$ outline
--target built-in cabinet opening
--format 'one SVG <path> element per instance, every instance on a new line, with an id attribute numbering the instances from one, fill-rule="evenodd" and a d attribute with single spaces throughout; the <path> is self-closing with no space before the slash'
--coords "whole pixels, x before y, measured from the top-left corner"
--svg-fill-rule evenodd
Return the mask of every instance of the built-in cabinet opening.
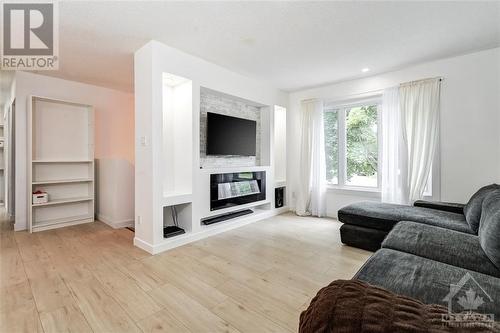
<path id="1" fill-rule="evenodd" d="M 192 231 L 192 203 L 186 203 L 182 204 L 167 206 L 163 206 L 163 226 L 164 238 L 168 238 L 178 236 Z"/>
<path id="2" fill-rule="evenodd" d="M 169 238 L 175 237 L 192 232 L 192 212 L 193 170 L 193 85 L 191 80 L 168 73 L 163 73 L 162 100 L 162 137 L 163 149 L 162 153 L 163 195 L 163 238 Z"/>
<path id="3" fill-rule="evenodd" d="M 277 187 L 286 184 L 286 161 L 287 157 L 286 150 L 286 144 L 287 136 L 286 127 L 287 119 L 286 108 L 279 106 L 274 106 L 274 128 L 273 132 L 274 140 L 273 148 L 274 162 L 274 175 L 275 183 Z"/>
<path id="4" fill-rule="evenodd" d="M 183 196 L 192 194 L 193 133 L 193 88 L 192 81 L 169 73 L 163 73 L 163 131 L 162 135 L 163 143 L 163 154 L 162 158 L 163 170 L 163 191 L 164 197 L 170 198 L 178 196 Z"/>

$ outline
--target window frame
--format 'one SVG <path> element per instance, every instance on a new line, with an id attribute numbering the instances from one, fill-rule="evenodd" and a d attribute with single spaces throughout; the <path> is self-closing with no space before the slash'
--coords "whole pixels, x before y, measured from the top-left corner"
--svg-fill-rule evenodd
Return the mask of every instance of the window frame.
<path id="1" fill-rule="evenodd" d="M 342 145 L 339 149 L 338 184 L 334 184 L 325 179 L 327 190 L 352 195 L 360 194 L 367 197 L 380 198 L 381 190 L 382 175 L 380 162 L 377 166 L 377 187 L 367 187 L 352 185 L 345 185 L 345 179 L 347 178 L 346 157 L 346 151 L 347 147 L 346 143 L 345 118 L 346 114 L 345 110 L 349 107 L 353 107 L 373 103 L 377 104 L 377 121 L 378 161 L 381 161 L 382 155 L 382 143 L 381 118 L 382 113 L 378 111 L 382 109 L 382 94 L 377 94 L 361 98 L 344 100 L 326 101 L 323 112 L 334 111 L 338 111 L 338 142 L 340 147 L 342 136 Z M 427 186 L 423 199 L 428 200 L 437 201 L 441 200 L 441 156 L 440 138 L 439 137 L 429 179 L 432 183 Z"/>
<path id="2" fill-rule="evenodd" d="M 338 112 L 337 121 L 338 121 L 337 128 L 337 141 L 339 145 L 338 152 L 338 184 L 334 184 L 325 179 L 327 187 L 328 189 L 355 191 L 370 192 L 381 192 L 381 164 L 379 163 L 381 159 L 382 135 L 381 126 L 381 117 L 382 95 L 376 95 L 365 98 L 336 102 L 324 103 L 323 113 L 328 112 Z M 368 105 L 377 105 L 377 154 L 378 158 L 377 165 L 377 186 L 375 187 L 352 185 L 347 184 L 347 138 L 346 123 L 347 111 L 355 107 L 366 106 Z"/>

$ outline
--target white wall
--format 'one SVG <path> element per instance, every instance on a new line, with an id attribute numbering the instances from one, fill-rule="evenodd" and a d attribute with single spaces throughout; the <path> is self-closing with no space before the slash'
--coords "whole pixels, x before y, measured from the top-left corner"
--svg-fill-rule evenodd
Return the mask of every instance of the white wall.
<path id="1" fill-rule="evenodd" d="M 11 155 L 12 143 L 10 139 L 12 129 L 11 128 L 13 117 L 13 104 L 15 97 L 15 88 L 16 88 L 14 72 L 8 71 L 10 72 L 3 71 L 1 74 L 8 83 L 8 87 L 4 91 L 0 91 L 1 103 L 0 101 L 1 109 L 1 115 L 4 126 L 4 143 L 3 154 L 4 160 L 3 165 L 4 169 L 3 173 L 4 187 L 2 190 L 4 194 L 4 201 L 8 217 L 13 219 L 14 211 L 14 173 L 11 166 L 10 155 Z"/>
<path id="2" fill-rule="evenodd" d="M 192 202 L 193 221 L 197 221 L 199 226 L 200 213 L 208 204 L 209 187 L 202 183 L 207 179 L 207 173 L 200 170 L 199 134 L 200 86 L 265 105 L 287 105 L 288 95 L 262 82 L 249 78 L 152 40 L 135 53 L 135 88 L 136 168 L 135 199 L 136 223 L 135 244 L 149 250 L 163 241 L 163 201 L 162 181 L 165 171 L 161 157 L 163 140 L 162 121 L 162 74 L 167 73 L 191 80 L 193 85 L 193 134 L 192 147 L 186 147 L 186 153 L 193 153 L 192 181 L 193 185 Z M 273 183 L 272 171 L 268 171 L 268 182 Z"/>
<path id="3" fill-rule="evenodd" d="M 438 76 L 443 76 L 441 99 L 441 156 L 441 201 L 465 202 L 481 186 L 494 182 L 500 182 L 500 143 L 499 139 L 500 109 L 500 48 L 489 50 L 414 66 L 402 70 L 374 76 L 291 93 L 290 97 L 288 117 L 288 133 L 299 133 L 298 120 L 300 101 L 308 98 L 335 99 L 339 100 L 397 85 L 403 82 Z M 338 209 L 347 204 L 361 200 L 378 200 L 378 195 L 352 192 L 329 191 L 327 198 L 327 208 L 329 216 L 335 216 Z M 296 136 L 289 134 L 288 179 L 297 179 L 298 174 L 297 163 L 299 151 L 299 143 Z"/>
<path id="4" fill-rule="evenodd" d="M 105 222 L 119 226 L 133 223 L 133 174 L 130 170 L 134 168 L 134 95 L 106 88 L 25 72 L 16 72 L 16 79 L 16 219 L 15 230 L 27 229 L 27 192 L 26 175 L 28 170 L 26 165 L 27 147 L 27 102 L 30 95 L 36 95 L 46 97 L 66 100 L 93 105 L 95 112 L 95 157 L 98 161 L 96 173 L 98 194 L 97 199 L 97 213 Z M 107 192 L 103 191 L 106 187 Z"/>
<path id="5" fill-rule="evenodd" d="M 124 227 L 132 227 L 134 224 L 134 165 L 126 159 L 122 158 L 109 158 L 100 158 L 96 160 L 96 198 L 97 202 L 96 209 L 97 218 L 115 228 Z"/>
<path id="6" fill-rule="evenodd" d="M 15 87 L 14 82 L 15 84 L 15 76 L 13 71 L 8 71 L 0 70 L 0 80 L 3 86 L 0 90 L 0 111 L 4 114 L 11 104 L 14 98 Z"/>

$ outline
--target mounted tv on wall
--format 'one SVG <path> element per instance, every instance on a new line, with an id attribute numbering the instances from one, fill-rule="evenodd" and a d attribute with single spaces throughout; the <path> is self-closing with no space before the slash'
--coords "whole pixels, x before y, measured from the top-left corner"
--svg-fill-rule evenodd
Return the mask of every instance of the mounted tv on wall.
<path id="1" fill-rule="evenodd" d="M 249 156 L 256 156 L 256 121 L 207 112 L 207 138 L 206 155 L 226 155 Z"/>

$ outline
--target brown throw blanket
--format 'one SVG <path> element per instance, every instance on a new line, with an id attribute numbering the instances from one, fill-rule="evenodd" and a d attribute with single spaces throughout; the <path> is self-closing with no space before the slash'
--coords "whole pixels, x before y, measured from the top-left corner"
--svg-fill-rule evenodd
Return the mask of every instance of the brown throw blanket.
<path id="1" fill-rule="evenodd" d="M 449 332 L 499 332 L 499 327 L 494 328 L 477 325 L 473 327 L 459 327 L 455 324 L 447 325 L 443 319 L 448 313 L 447 308 L 440 305 L 428 305 L 410 298 L 396 295 L 384 289 L 373 286 L 357 280 L 336 280 L 326 287 L 321 289 L 312 300 L 308 308 L 300 316 L 299 333 L 307 333 L 340 332 L 344 333 L 391 332 L 430 332 L 434 333 Z"/>

